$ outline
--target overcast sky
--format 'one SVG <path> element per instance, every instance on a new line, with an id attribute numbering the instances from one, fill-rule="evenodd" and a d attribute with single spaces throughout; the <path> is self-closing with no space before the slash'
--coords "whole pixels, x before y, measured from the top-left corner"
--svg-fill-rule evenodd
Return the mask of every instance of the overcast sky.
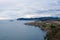
<path id="1" fill-rule="evenodd" d="M 56 17 L 56 16 L 60 17 L 60 0 L 0 0 L 0 18 L 15 18 L 26 17 L 30 18 L 31 17 L 45 17 L 52 16 Z"/>

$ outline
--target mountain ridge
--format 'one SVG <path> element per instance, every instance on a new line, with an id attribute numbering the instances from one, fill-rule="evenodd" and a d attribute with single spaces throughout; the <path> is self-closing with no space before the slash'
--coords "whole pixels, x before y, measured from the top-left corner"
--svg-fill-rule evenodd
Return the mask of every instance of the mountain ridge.
<path id="1" fill-rule="evenodd" d="M 17 20 L 38 20 L 42 21 L 51 20 L 60 20 L 60 17 L 40 17 L 36 18 L 17 18 Z"/>

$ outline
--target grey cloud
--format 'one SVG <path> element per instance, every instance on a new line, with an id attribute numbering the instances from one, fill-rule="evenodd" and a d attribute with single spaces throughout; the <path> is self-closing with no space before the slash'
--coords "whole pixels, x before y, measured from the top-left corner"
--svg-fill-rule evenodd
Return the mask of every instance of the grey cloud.
<path id="1" fill-rule="evenodd" d="M 36 13 L 52 13 L 60 11 L 60 9 L 49 9 L 47 10 L 36 10 L 35 14 Z"/>
<path id="2" fill-rule="evenodd" d="M 3 2 L 0 1 L 0 17 L 4 17 L 15 18 L 27 15 L 28 16 L 29 15 L 33 16 L 31 15 L 38 14 L 32 17 L 37 17 L 39 15 L 44 16 L 44 13 L 47 17 L 48 15 L 55 16 L 60 16 L 60 8 L 59 10 L 60 6 L 60 1 L 58 0 L 8 0 L 10 1 L 6 0 L 1 1 Z"/>

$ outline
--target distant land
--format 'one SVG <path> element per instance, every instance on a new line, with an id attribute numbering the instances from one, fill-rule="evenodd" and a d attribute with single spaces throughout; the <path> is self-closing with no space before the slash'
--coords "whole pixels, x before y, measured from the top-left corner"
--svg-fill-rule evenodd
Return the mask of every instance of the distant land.
<path id="1" fill-rule="evenodd" d="M 42 21 L 51 20 L 60 20 L 60 17 L 40 17 L 36 18 L 17 18 L 17 20 L 33 20 L 40 21 L 38 20 Z"/>

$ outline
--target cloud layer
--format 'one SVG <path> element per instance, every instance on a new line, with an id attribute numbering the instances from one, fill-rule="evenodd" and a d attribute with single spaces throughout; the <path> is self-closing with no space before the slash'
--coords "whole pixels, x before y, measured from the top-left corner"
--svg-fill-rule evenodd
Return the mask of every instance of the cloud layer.
<path id="1" fill-rule="evenodd" d="M 13 18 L 26 17 L 30 18 L 31 17 L 43 17 L 47 16 L 48 17 L 49 16 L 60 17 L 60 8 L 59 10 L 60 6 L 60 0 L 0 0 L 0 18 Z"/>

